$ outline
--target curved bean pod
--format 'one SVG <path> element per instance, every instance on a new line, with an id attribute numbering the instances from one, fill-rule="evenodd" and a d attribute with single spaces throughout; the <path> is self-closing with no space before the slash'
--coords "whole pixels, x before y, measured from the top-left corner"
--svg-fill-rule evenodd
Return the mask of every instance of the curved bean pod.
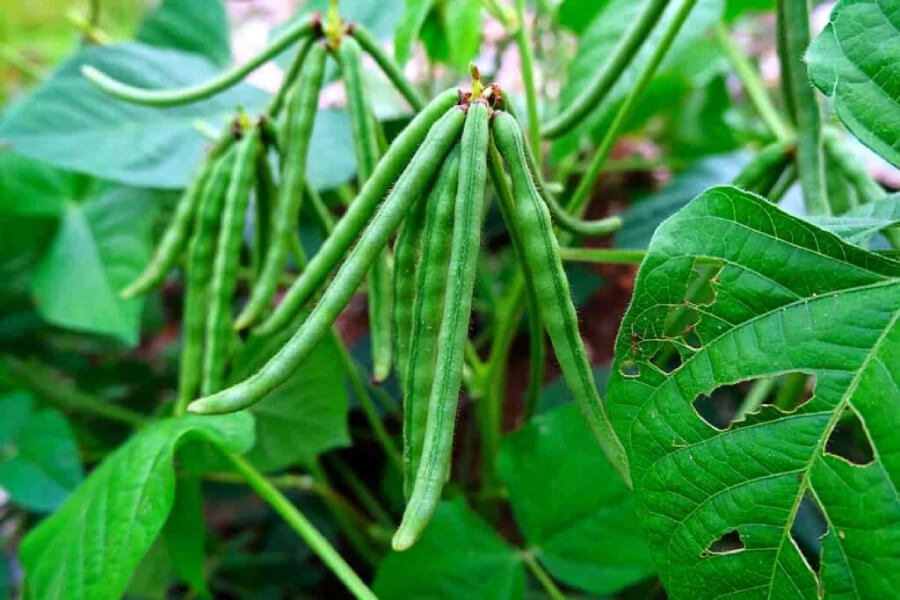
<path id="1" fill-rule="evenodd" d="M 212 264 L 212 259 L 223 201 L 228 187 L 236 151 L 233 147 L 217 161 L 209 181 L 203 192 L 202 200 L 195 218 L 194 231 L 189 245 L 186 270 L 186 291 L 184 301 L 183 318 L 182 349 L 180 359 L 180 376 L 177 414 L 195 396 L 201 381 L 204 333 L 207 309 L 207 290 Z"/>
<path id="2" fill-rule="evenodd" d="M 277 196 L 277 188 L 268 155 L 269 145 L 264 142 L 262 150 L 258 155 L 256 163 L 256 184 L 254 194 L 254 242 L 252 256 L 252 263 L 255 282 L 261 274 L 265 254 L 270 246 L 274 216 L 275 200 Z"/>
<path id="3" fill-rule="evenodd" d="M 349 301 L 376 257 L 379 250 L 384 247 L 407 214 L 412 202 L 423 193 L 444 158 L 458 138 L 465 119 L 460 109 L 451 108 L 432 128 L 380 209 L 355 246 L 316 306 L 285 346 L 257 372 L 243 382 L 215 394 L 194 401 L 188 408 L 192 413 L 211 414 L 234 412 L 252 405 L 288 378 L 330 330 L 332 323 Z"/>
<path id="4" fill-rule="evenodd" d="M 231 326 L 232 306 L 236 283 L 245 221 L 250 192 L 254 185 L 261 146 L 260 131 L 258 127 L 253 127 L 236 148 L 235 162 L 225 199 L 225 203 L 221 218 L 209 294 L 207 302 L 206 338 L 203 364 L 202 393 L 209 394 L 222 387 L 233 330 Z"/>
<path id="5" fill-rule="evenodd" d="M 412 492 L 401 522 L 392 540 L 394 550 L 406 550 L 418 539 L 433 515 L 450 468 L 453 440 L 464 358 L 464 346 L 468 331 L 481 231 L 486 180 L 490 109 L 484 101 L 477 100 L 470 105 L 460 145 L 459 181 L 457 189 L 450 260 L 438 346 L 434 379 L 429 399 L 427 421 L 421 459 L 417 470 Z"/>
<path id="6" fill-rule="evenodd" d="M 375 171 L 360 191 L 357 197 L 337 224 L 332 235 L 328 237 L 302 274 L 296 279 L 270 317 L 253 333 L 264 336 L 270 335 L 289 325 L 305 303 L 313 295 L 335 266 L 344 256 L 372 215 L 390 187 L 403 170 L 436 120 L 449 108 L 458 102 L 458 90 L 452 89 L 440 94 L 419 113 L 395 140 L 380 161 Z"/>
<path id="7" fill-rule="evenodd" d="M 380 153 L 375 124 L 366 95 L 362 72 L 362 50 L 354 37 L 344 36 L 337 51 L 345 87 L 356 156 L 358 180 L 361 187 L 370 177 L 376 168 Z M 386 247 L 379 255 L 374 264 L 369 277 L 368 301 L 373 369 L 373 376 L 376 382 L 387 378 L 390 372 L 392 359 L 391 328 L 391 314 L 390 255 Z"/>
<path id="8" fill-rule="evenodd" d="M 348 33 L 354 37 L 362 48 L 372 57 L 400 93 L 416 112 L 422 111 L 426 104 L 424 99 L 413 87 L 403 74 L 400 66 L 386 53 L 368 30 L 357 24 L 348 27 Z"/>
<path id="9" fill-rule="evenodd" d="M 597 390 L 578 329 L 577 317 L 560 256 L 558 242 L 553 232 L 549 213 L 531 177 L 526 163 L 523 133 L 514 119 L 507 114 L 499 113 L 494 117 L 492 131 L 497 145 L 511 173 L 516 204 L 514 219 L 522 233 L 525 257 L 532 275 L 530 283 L 534 288 L 546 329 L 568 386 L 610 462 L 630 485 L 627 459 L 624 450 L 614 432 L 602 401 Z"/>
<path id="10" fill-rule="evenodd" d="M 233 68 L 203 83 L 174 89 L 151 90 L 129 85 L 115 79 L 93 66 L 85 65 L 81 67 L 82 75 L 106 93 L 121 100 L 142 105 L 165 107 L 190 103 L 206 98 L 222 91 L 236 84 L 251 72 L 280 53 L 298 40 L 306 36 L 318 35 L 320 31 L 319 16 L 314 14 L 311 18 L 299 21 L 287 27 L 268 47 L 244 64 Z"/>
<path id="11" fill-rule="evenodd" d="M 289 99 L 287 122 L 288 131 L 283 140 L 284 172 L 277 203 L 273 239 L 266 254 L 261 274 L 252 291 L 250 298 L 235 322 L 235 329 L 243 329 L 256 320 L 269 305 L 276 291 L 285 262 L 291 238 L 296 230 L 306 179 L 306 164 L 310 140 L 318 105 L 318 98 L 324 76 L 324 68 L 327 51 L 323 44 L 318 43 L 311 49 L 300 78 Z"/>
<path id="12" fill-rule="evenodd" d="M 825 128 L 824 135 L 825 151 L 840 169 L 843 175 L 856 191 L 863 203 L 871 202 L 884 196 L 886 192 L 868 173 L 864 164 L 847 146 L 837 131 L 832 128 Z"/>
<path id="13" fill-rule="evenodd" d="M 759 193 L 762 188 L 771 188 L 771 184 L 767 185 L 766 180 L 776 180 L 781 174 L 788 161 L 792 160 L 795 147 L 794 139 L 784 141 L 776 141 L 763 148 L 733 179 L 733 185 Z"/>
<path id="14" fill-rule="evenodd" d="M 439 330 L 444 307 L 444 291 L 447 285 L 452 236 L 455 200 L 459 181 L 459 146 L 447 156 L 429 197 L 418 202 L 427 209 L 422 227 L 421 256 L 418 267 L 410 280 L 413 287 L 414 297 L 409 318 L 408 358 L 405 370 L 400 372 L 403 380 L 403 468 L 405 497 L 409 498 L 422 453 L 427 423 L 429 397 L 434 379 Z M 408 220 L 405 225 L 412 225 Z"/>
<path id="15" fill-rule="evenodd" d="M 646 41 L 668 4 L 670 0 L 649 0 L 645 8 L 627 31 L 589 85 L 561 113 L 544 125 L 541 131 L 542 136 L 549 139 L 560 137 L 571 130 L 585 117 L 600 104 L 640 49 L 641 45 Z"/>

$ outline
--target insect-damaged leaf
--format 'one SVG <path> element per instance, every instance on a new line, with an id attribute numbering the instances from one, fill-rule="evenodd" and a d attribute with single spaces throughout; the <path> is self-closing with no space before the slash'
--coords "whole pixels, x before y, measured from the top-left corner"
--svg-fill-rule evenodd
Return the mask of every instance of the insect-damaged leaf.
<path id="1" fill-rule="evenodd" d="M 629 455 L 638 508 L 660 574 L 671 598 L 816 598 L 818 593 L 840 598 L 886 598 L 900 595 L 900 498 L 900 439 L 896 434 L 900 409 L 900 263 L 869 253 L 784 212 L 759 197 L 728 186 L 708 190 L 659 227 L 638 275 L 633 301 L 620 330 L 608 392 L 611 417 Z M 765 404 L 736 423 L 715 412 L 715 390 L 742 380 L 799 372 L 815 377 L 814 397 L 790 411 Z M 802 505 L 823 513 L 826 529 L 818 554 L 811 554 L 796 534 Z M 858 420 L 856 461 L 839 456 L 841 429 Z M 675 347 L 681 364 L 670 372 L 656 366 L 661 345 Z"/>

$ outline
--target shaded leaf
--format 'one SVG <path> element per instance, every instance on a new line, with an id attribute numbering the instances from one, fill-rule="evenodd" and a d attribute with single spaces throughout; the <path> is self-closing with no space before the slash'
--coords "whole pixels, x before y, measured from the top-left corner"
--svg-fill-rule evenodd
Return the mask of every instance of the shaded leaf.
<path id="1" fill-rule="evenodd" d="M 828 25 L 811 43 L 806 56 L 810 78 L 821 91 L 833 99 L 835 111 L 847 128 L 865 144 L 894 165 L 900 167 L 900 63 L 896 60 L 900 52 L 900 0 L 840 0 L 832 11 Z"/>
<path id="2" fill-rule="evenodd" d="M 179 443 L 184 439 L 203 439 L 227 451 L 241 453 L 253 444 L 253 420 L 246 412 L 213 417 L 187 417 L 160 421 L 140 431 L 101 463 L 55 513 L 30 532 L 22 542 L 20 553 L 26 576 L 25 597 L 46 600 L 76 597 L 99 599 L 116 599 L 122 596 L 136 567 L 153 543 L 165 523 L 173 504 L 176 480 L 173 459 Z"/>
<path id="3" fill-rule="evenodd" d="M 88 179 L 77 174 L 61 170 L 39 161 L 31 159 L 6 149 L 0 148 L 0 180 L 3 184 L 0 188 L 0 212 L 22 215 L 57 217 L 63 213 L 66 203 L 79 199 Z"/>
<path id="4" fill-rule="evenodd" d="M 832 232 L 852 243 L 858 245 L 862 244 L 879 232 L 887 228 L 900 224 L 900 194 L 895 194 L 866 204 L 860 205 L 838 217 L 810 217 L 806 219 L 822 228 Z"/>
<path id="5" fill-rule="evenodd" d="M 628 453 L 639 514 L 669 597 L 817 598 L 824 597 L 870 598 L 895 597 L 900 591 L 900 542 L 895 525 L 900 518 L 896 484 L 900 471 L 896 415 L 900 413 L 900 263 L 871 254 L 780 210 L 758 196 L 730 187 L 716 187 L 706 191 L 658 228 L 640 270 L 633 299 L 616 342 L 616 360 L 607 391 L 612 421 Z M 767 404 L 738 422 L 710 418 L 708 408 L 718 388 L 749 379 L 798 372 L 815 377 L 814 397 L 790 412 Z M 831 452 L 830 438 L 845 416 L 858 418 L 876 458 L 867 464 L 854 464 Z M 793 529 L 804 496 L 824 514 L 827 526 L 820 557 L 802 555 Z M 666 343 L 676 348 L 681 364 L 669 373 L 655 366 L 654 359 Z"/>
<path id="6" fill-rule="evenodd" d="M 229 43 L 229 27 L 222 0 L 165 0 L 142 22 L 135 37 L 137 41 L 150 45 L 179 50 L 204 56 L 220 67 L 228 66 L 231 58 Z"/>
<path id="7" fill-rule="evenodd" d="M 413 46 L 416 41 L 428 15 L 435 4 L 436 0 L 406 0 L 403 15 L 394 32 L 394 57 L 400 65 L 404 65 L 411 55 Z"/>
<path id="8" fill-rule="evenodd" d="M 515 518 L 530 548 L 553 576 L 566 583 L 596 594 L 612 593 L 653 574 L 654 568 L 635 513 L 633 497 L 606 459 L 575 405 L 570 403 L 538 416 L 505 440 L 499 458 L 498 470 L 509 491 Z"/>
<path id="9" fill-rule="evenodd" d="M 173 569 L 183 581 L 189 584 L 192 589 L 203 598 L 209 598 L 210 594 L 206 586 L 205 557 L 204 549 L 205 535 L 202 488 L 200 478 L 196 476 L 185 476 L 180 479 L 176 488 L 174 502 L 170 513 L 163 530 L 162 542 Z"/>

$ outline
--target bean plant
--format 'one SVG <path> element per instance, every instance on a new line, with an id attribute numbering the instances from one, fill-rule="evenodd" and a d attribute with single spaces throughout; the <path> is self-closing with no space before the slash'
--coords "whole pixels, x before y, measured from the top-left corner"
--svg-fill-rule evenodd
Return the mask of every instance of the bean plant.
<path id="1" fill-rule="evenodd" d="M 0 511 L 5 549 L 0 558 L 0 598 L 334 598 L 892 598 L 900 596 L 900 446 L 900 195 L 890 190 L 900 182 L 900 0 L 644 1 L 407 0 L 305 2 L 256 54 L 233 65 L 225 7 L 219 0 L 163 0 L 145 16 L 130 40 L 114 41 L 112 7 L 101 1 L 68 15 L 77 38 L 72 54 L 51 72 L 14 44 L 0 46 L 12 72 L 31 79 L 0 114 L 0 226 L 3 232 L 0 337 Z M 253 83 L 266 71 L 273 75 L 265 93 Z"/>

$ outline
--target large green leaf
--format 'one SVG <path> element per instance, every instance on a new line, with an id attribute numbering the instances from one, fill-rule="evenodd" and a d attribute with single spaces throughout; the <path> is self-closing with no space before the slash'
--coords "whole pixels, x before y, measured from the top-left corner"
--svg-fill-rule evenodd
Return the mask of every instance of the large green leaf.
<path id="1" fill-rule="evenodd" d="M 405 8 L 394 34 L 394 54 L 397 62 L 403 65 L 410 57 L 413 47 L 426 20 L 437 0 L 405 0 Z"/>
<path id="2" fill-rule="evenodd" d="M 62 214 L 67 202 L 77 200 L 87 182 L 87 178 L 70 172 L 60 170 L 42 162 L 25 157 L 10 150 L 0 148 L 0 180 L 3 184 L 0 188 L 0 212 L 13 214 L 49 217 L 57 217 Z"/>
<path id="3" fill-rule="evenodd" d="M 900 54 L 900 0 L 840 0 L 832 11 L 828 25 L 811 43 L 807 53 L 807 61 L 810 78 L 822 92 L 833 98 L 835 110 L 843 123 L 864 143 L 896 166 L 900 167 L 900 63 L 897 59 Z"/>
<path id="4" fill-rule="evenodd" d="M 184 187 L 209 142 L 194 127 L 195 121 L 202 120 L 217 126 L 223 125 L 239 105 L 252 112 L 262 105 L 267 95 L 243 83 L 209 99 L 184 106 L 160 108 L 133 105 L 110 97 L 87 81 L 79 72 L 82 65 L 92 65 L 127 83 L 149 88 L 178 87 L 214 76 L 216 67 L 203 57 L 183 52 L 132 43 L 112 46 L 92 46 L 80 51 L 57 70 L 50 79 L 5 113 L 0 125 L 0 145 L 7 142 L 17 152 L 59 167 L 137 186 L 163 188 Z"/>
<path id="5" fill-rule="evenodd" d="M 229 27 L 222 0 L 164 0 L 143 22 L 135 37 L 139 41 L 149 45 L 175 49 L 204 56 L 219 66 L 225 66 L 230 62 L 231 56 L 229 44 Z"/>
<path id="6" fill-rule="evenodd" d="M 780 210 L 763 199 L 732 187 L 717 187 L 703 193 L 659 228 L 640 269 L 632 302 L 617 339 L 615 364 L 608 388 L 609 412 L 629 456 L 638 507 L 657 567 L 671 598 L 817 598 L 817 590 L 832 598 L 891 598 L 900 595 L 900 501 L 896 492 L 900 473 L 900 439 L 896 434 L 900 409 L 900 264 L 861 249 Z M 816 377 L 813 398 L 790 411 L 767 405 L 737 421 L 716 400 L 719 388 L 750 379 L 798 372 Z M 804 557 L 794 533 L 802 499 L 823 514 L 827 527 L 820 556 Z M 871 460 L 846 459 L 837 453 L 844 426 L 861 423 L 859 453 L 873 452 Z M 675 346 L 683 362 L 670 372 L 661 368 L 658 353 Z"/>
<path id="7" fill-rule="evenodd" d="M 491 527 L 469 509 L 462 498 L 441 503 L 423 536 L 410 550 L 390 553 L 380 565 L 374 583 L 374 591 L 381 600 L 405 600 L 411 598 L 435 600 L 453 600 L 463 598 L 470 600 L 522 600 L 524 587 L 524 573 L 518 552 L 501 539 Z"/>
<path id="8" fill-rule="evenodd" d="M 36 268 L 32 281 L 32 291 L 40 314 L 49 321 L 64 327 L 115 336 L 128 344 L 137 343 L 143 299 L 121 299 L 118 292 L 139 273 L 149 259 L 152 217 L 158 193 L 148 190 L 140 190 L 94 181 L 83 190 L 85 197 L 81 203 L 68 202 L 54 241 Z"/>
<path id="9" fill-rule="evenodd" d="M 837 217 L 811 217 L 807 219 L 818 226 L 828 230 L 855 244 L 862 244 L 877 233 L 887 228 L 900 225 L 900 194 L 894 194 L 875 201 L 860 205 Z"/>
<path id="10" fill-rule="evenodd" d="M 611 593 L 653 574 L 654 568 L 635 513 L 633 497 L 605 458 L 575 405 L 570 403 L 535 418 L 520 430 L 506 438 L 499 457 L 499 473 L 507 486 L 516 520 L 531 550 L 553 576 L 566 583 L 596 594 Z"/>
<path id="11" fill-rule="evenodd" d="M 253 420 L 246 412 L 217 417 L 189 417 L 160 421 L 139 432 L 102 462 L 56 512 L 28 534 L 20 546 L 20 554 L 25 571 L 26 597 L 43 600 L 77 598 L 117 599 L 122 596 L 134 570 L 161 531 L 173 505 L 176 481 L 173 459 L 178 445 L 185 439 L 203 439 L 231 452 L 244 452 L 253 442 Z"/>
<path id="12" fill-rule="evenodd" d="M 49 511 L 57 507 L 81 481 L 83 474 L 74 437 L 66 418 L 56 410 L 48 409 L 36 411 L 31 396 L 21 392 L 0 395 L 0 486 L 7 491 L 14 502 L 30 510 Z"/>

